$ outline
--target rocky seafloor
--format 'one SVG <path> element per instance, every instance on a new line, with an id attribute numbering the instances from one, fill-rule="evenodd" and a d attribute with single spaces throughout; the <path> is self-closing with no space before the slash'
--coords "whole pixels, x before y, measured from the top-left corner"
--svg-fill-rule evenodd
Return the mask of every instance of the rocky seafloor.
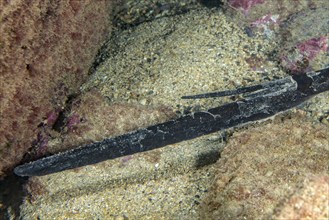
<path id="1" fill-rule="evenodd" d="M 26 194 L 17 214 L 9 208 L 6 216 L 19 217 L 23 219 L 231 219 L 263 219 L 304 218 L 323 219 L 328 218 L 328 187 L 329 129 L 328 125 L 329 93 L 325 92 L 299 107 L 269 120 L 204 136 L 172 145 L 156 150 L 40 177 L 31 177 L 25 185 Z M 53 153 L 97 140 L 168 120 L 186 112 L 203 110 L 232 101 L 228 98 L 197 100 L 182 100 L 180 96 L 235 88 L 287 76 L 287 70 L 281 66 L 277 56 L 273 55 L 283 50 L 279 27 L 274 27 L 270 35 L 262 29 L 255 30 L 245 29 L 243 24 L 231 18 L 220 9 L 208 9 L 201 6 L 185 13 L 173 16 L 166 16 L 115 32 L 105 46 L 107 59 L 102 62 L 81 89 L 82 95 L 73 102 L 70 115 L 72 122 L 61 134 L 53 134 L 48 151 Z M 323 68 L 329 63 L 326 52 L 320 51 L 309 68 Z M 312 38 L 326 34 L 321 32 Z"/>

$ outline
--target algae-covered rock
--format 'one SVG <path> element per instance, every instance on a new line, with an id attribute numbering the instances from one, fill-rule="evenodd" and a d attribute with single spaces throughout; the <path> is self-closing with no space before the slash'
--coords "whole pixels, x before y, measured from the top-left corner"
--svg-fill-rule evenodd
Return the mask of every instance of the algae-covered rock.
<path id="1" fill-rule="evenodd" d="M 310 173 L 322 175 L 325 171 L 326 157 L 328 153 L 328 127 L 304 115 L 296 117 L 292 115 L 240 129 L 230 129 L 228 134 L 233 133 L 233 136 L 216 133 L 151 151 L 45 176 L 30 178 L 26 186 L 26 196 L 20 208 L 20 217 L 25 219 L 37 218 L 42 219 L 68 219 L 194 219 L 261 218 L 268 218 L 280 208 L 281 202 L 299 190 L 294 190 Z M 206 9 L 201 7 L 183 14 L 166 16 L 152 20 L 115 32 L 104 47 L 107 60 L 100 64 L 96 71 L 81 88 L 82 94 L 73 101 L 62 132 L 59 136 L 54 135 L 49 143 L 52 152 L 97 140 L 105 136 L 117 135 L 141 127 L 155 124 L 179 115 L 173 113 L 204 110 L 233 100 L 229 99 L 183 100 L 179 97 L 185 95 L 234 88 L 268 80 L 285 75 L 271 55 L 280 47 L 276 42 L 260 36 L 250 37 L 240 26 L 229 19 L 220 9 Z M 314 114 L 325 111 L 326 105 L 312 109 Z M 326 99 L 328 93 L 316 98 Z"/>
<path id="2" fill-rule="evenodd" d="M 105 39 L 110 29 L 110 13 L 112 2 L 103 0 L 97 2 L 88 0 L 84 1 L 57 0 L 33 1 L 26 0 L 20 1 L 12 1 L 0 0 L 0 31 L 1 35 L 0 46 L 0 79 L 1 83 L 0 90 L 0 177 L 4 176 L 4 172 L 10 173 L 14 165 L 17 165 L 34 142 L 40 141 L 41 124 L 51 115 L 55 116 L 58 112 L 62 111 L 69 96 L 77 92 L 80 85 L 87 77 L 88 69 L 91 65 L 100 45 Z"/>
<path id="3" fill-rule="evenodd" d="M 329 156 L 329 127 L 312 121 L 302 116 L 297 117 L 295 116 L 291 119 L 283 119 L 282 123 L 280 117 L 271 123 L 258 126 L 234 134 L 221 154 L 221 158 L 216 165 L 217 166 L 216 177 L 211 192 L 205 202 L 205 216 L 210 219 L 268 219 L 273 213 L 277 206 L 281 206 L 284 199 L 296 204 L 303 203 L 303 195 L 297 195 L 306 193 L 301 192 L 290 198 L 311 175 L 325 176 L 328 172 L 328 168 L 327 164 Z M 312 217 L 319 219 L 328 215 L 326 207 L 328 203 L 328 196 L 323 197 L 319 192 L 308 196 L 308 201 L 318 201 L 313 206 L 307 207 L 303 206 L 305 211 L 307 209 L 309 214 L 303 213 L 297 209 L 295 215 L 288 204 L 281 212 L 280 216 L 287 216 Z M 326 188 L 325 181 L 318 180 L 324 184 L 319 190 L 323 192 Z"/>
<path id="4" fill-rule="evenodd" d="M 274 215 L 274 219 L 328 219 L 329 217 L 328 207 L 329 201 L 329 194 L 328 196 L 329 188 L 329 175 L 308 175 L 305 179 L 296 190 L 294 194 L 289 198 L 286 199 L 281 206 L 276 209 L 276 214 Z"/>
<path id="5" fill-rule="evenodd" d="M 271 123 L 263 124 L 235 133 L 220 156 L 223 146 L 219 134 L 210 135 L 180 143 L 147 153 L 139 154 L 42 177 L 31 177 L 28 186 L 28 196 L 21 207 L 22 215 L 27 217 L 36 216 L 42 219 L 47 217 L 58 218 L 96 218 L 107 219 L 111 218 L 148 219 L 198 219 L 205 216 L 210 219 L 250 217 L 259 218 L 270 215 L 283 198 L 290 194 L 298 182 L 302 181 L 307 173 L 320 173 L 325 171 L 324 164 L 328 152 L 327 145 L 328 127 L 314 123 L 302 117 L 282 120 L 278 119 Z M 245 58 L 249 57 L 253 50 L 260 56 L 265 56 L 266 50 L 272 47 L 259 39 L 249 39 L 238 27 L 226 20 L 221 12 L 209 10 L 192 11 L 186 15 L 157 20 L 122 32 L 110 42 L 118 46 L 111 49 L 110 59 L 104 62 L 82 89 L 88 94 L 95 89 L 108 98 L 109 107 L 101 105 L 103 109 L 115 108 L 116 103 L 125 102 L 136 105 L 165 106 L 175 109 L 178 102 L 182 106 L 194 106 L 197 102 L 179 100 L 181 95 L 208 91 L 246 84 L 248 80 L 259 81 L 263 78 L 245 62 Z M 96 132 L 98 126 L 103 129 L 102 117 L 106 118 L 107 110 L 93 110 L 98 112 L 92 121 L 101 123 L 89 124 Z M 84 114 L 88 112 L 88 103 L 98 103 L 98 95 L 92 100 L 85 96 L 76 111 Z M 128 109 L 126 114 L 122 111 L 111 111 L 127 125 L 125 118 L 133 119 Z M 220 104 L 222 100 L 212 102 L 208 101 L 198 103 L 203 108 Z M 88 119 L 85 124 L 75 128 L 79 136 L 84 136 L 78 131 L 88 124 Z M 275 65 L 269 61 L 267 68 L 272 67 L 274 73 Z M 153 123 L 157 123 L 160 119 L 155 117 Z M 122 124 L 113 124 L 122 129 Z M 142 107 L 134 107 L 142 112 Z M 114 135 L 119 129 L 113 129 Z M 210 165 L 217 160 L 216 165 Z M 259 212 L 262 207 L 265 212 Z M 234 80 L 235 84 L 229 84 Z"/>

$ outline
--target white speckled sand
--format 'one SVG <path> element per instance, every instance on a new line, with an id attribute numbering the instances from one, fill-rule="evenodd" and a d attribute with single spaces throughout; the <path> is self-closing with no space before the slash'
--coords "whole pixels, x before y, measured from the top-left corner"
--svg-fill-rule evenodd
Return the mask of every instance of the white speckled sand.
<path id="1" fill-rule="evenodd" d="M 120 37 L 115 38 L 115 43 L 110 44 L 116 45 L 114 49 L 115 53 L 100 67 L 87 84 L 83 85 L 84 90 L 97 86 L 104 95 L 110 98 L 112 102 L 119 101 L 132 102 L 136 100 L 143 105 L 163 105 L 175 108 L 182 106 L 196 106 L 200 105 L 205 107 L 216 106 L 225 99 L 192 100 L 188 101 L 179 98 L 184 95 L 202 93 L 233 88 L 260 81 L 265 77 L 270 78 L 274 75 L 281 76 L 286 73 L 278 70 L 276 63 L 267 60 L 266 55 L 275 45 L 269 41 L 264 41 L 263 37 L 255 38 L 249 38 L 237 25 L 230 23 L 220 11 L 200 10 L 185 15 L 165 18 L 140 25 L 136 28 L 120 32 Z M 245 60 L 255 55 L 263 61 L 258 70 L 253 71 Z"/>

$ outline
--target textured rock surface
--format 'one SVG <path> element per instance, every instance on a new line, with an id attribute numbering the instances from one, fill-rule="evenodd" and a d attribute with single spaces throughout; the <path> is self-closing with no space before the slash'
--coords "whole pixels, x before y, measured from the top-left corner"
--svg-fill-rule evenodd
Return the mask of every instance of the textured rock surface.
<path id="1" fill-rule="evenodd" d="M 234 19 L 240 20 L 240 24 L 245 24 L 256 21 L 264 16 L 269 14 L 273 15 L 278 14 L 279 16 L 279 20 L 282 21 L 287 19 L 295 14 L 305 10 L 320 8 L 325 8 L 329 6 L 329 4 L 327 1 L 309 0 L 300 0 L 296 1 L 284 0 L 231 0 L 223 0 L 225 10 L 227 10 L 227 14 Z M 247 13 L 243 13 L 246 11 L 247 9 Z"/>
<path id="2" fill-rule="evenodd" d="M 1 21 L 0 28 L 1 37 L 0 48 L 0 75 L 1 79 L 0 94 L 0 176 L 2 176 L 6 170 L 10 169 L 22 159 L 24 153 L 31 147 L 31 143 L 38 140 L 39 125 L 47 118 L 47 114 L 61 111 L 69 95 L 76 92 L 81 83 L 85 80 L 88 70 L 100 45 L 107 35 L 110 27 L 109 22 L 111 1 L 102 0 L 94 1 L 89 0 L 83 1 L 65 0 L 12 1 L 0 0 L 0 17 Z"/>
<path id="3" fill-rule="evenodd" d="M 310 114 L 282 118 L 236 130 L 219 159 L 219 153 L 225 145 L 220 134 L 216 133 L 149 152 L 138 154 L 41 177 L 30 178 L 25 186 L 25 198 L 20 200 L 23 193 L 6 185 L 1 185 L 0 206 L 8 218 L 39 219 L 95 218 L 102 219 L 197 219 L 206 217 L 210 219 L 227 219 L 229 215 L 236 218 L 269 218 L 274 212 L 276 216 L 288 216 L 290 204 L 303 200 L 303 188 L 308 189 L 308 180 L 323 192 L 324 180 L 308 178 L 314 174 L 323 178 L 327 167 L 328 149 L 328 126 L 319 123 L 317 119 L 327 117 L 329 92 L 316 97 L 304 106 Z M 181 95 L 233 88 L 285 75 L 271 55 L 280 47 L 279 41 L 257 35 L 252 36 L 219 10 L 200 9 L 176 16 L 163 17 L 114 33 L 107 46 L 109 58 L 99 68 L 97 72 L 82 88 L 85 93 L 72 101 L 59 130 L 52 127 L 58 115 L 57 109 L 47 112 L 42 125 L 43 133 L 33 138 L 38 140 L 38 150 L 42 152 L 45 142 L 49 152 L 55 152 L 110 135 L 114 135 L 171 118 L 173 114 L 170 109 L 197 110 L 219 105 L 229 99 L 189 100 L 180 100 Z M 310 198 L 317 202 L 318 206 L 323 210 L 322 197 Z M 141 12 L 142 17 L 155 9 L 159 8 L 159 4 L 150 4 L 157 7 Z M 64 85 L 59 88 L 59 93 L 69 93 Z M 254 9 L 250 8 L 248 14 L 252 15 Z M 261 3 L 253 7 L 263 7 Z M 10 205 L 7 200 L 14 200 Z M 315 116 L 314 120 L 308 115 Z"/>
<path id="4" fill-rule="evenodd" d="M 302 115 L 281 121 L 279 116 L 271 123 L 262 125 L 243 131 L 235 133 L 223 151 L 217 165 L 217 172 L 213 187 L 205 203 L 205 216 L 210 219 L 215 219 L 219 217 L 223 219 L 267 219 L 272 215 L 275 208 L 280 205 L 285 198 L 289 200 L 279 216 L 286 216 L 313 217 L 313 219 L 322 219 L 321 217 L 328 217 L 327 209 L 328 201 L 328 195 L 320 195 L 328 189 L 326 176 L 312 180 L 308 180 L 310 175 L 326 175 L 328 171 L 329 145 L 329 127 L 309 120 Z M 291 205 L 303 203 L 303 199 L 308 203 L 315 202 L 313 206 L 302 206 L 300 210 L 293 211 Z M 290 198 L 304 182 L 309 182 L 302 191 Z M 315 194 L 306 194 L 311 190 Z M 312 189 L 312 182 L 316 183 Z M 301 213 L 305 211 L 310 213 Z"/>
<path id="5" fill-rule="evenodd" d="M 234 20 L 238 24 L 245 29 L 249 36 L 261 34 L 265 37 L 277 42 L 280 46 L 279 51 L 272 54 L 280 61 L 280 65 L 285 68 L 285 71 L 294 74 L 304 73 L 313 70 L 323 68 L 329 64 L 329 59 L 327 55 L 329 39 L 328 31 L 329 27 L 329 1 L 305 0 L 294 1 L 288 0 L 279 0 L 275 1 L 265 0 L 225 0 L 224 5 L 227 15 Z"/>
<path id="6" fill-rule="evenodd" d="M 27 187 L 27 195 L 20 209 L 20 215 L 26 219 L 38 217 L 42 219 L 51 218 L 148 219 L 199 219 L 203 217 L 228 219 L 226 213 L 238 218 L 246 216 L 268 218 L 276 207 L 293 193 L 296 186 L 310 173 L 324 174 L 328 148 L 328 127 L 305 116 L 282 119 L 278 117 L 275 121 L 256 125 L 244 130 L 238 130 L 230 139 L 225 152 L 216 164 L 211 166 L 219 157 L 218 152 L 224 148 L 218 133 L 191 140 L 146 153 L 134 155 L 41 177 L 30 178 Z M 98 139 L 100 134 L 117 134 L 127 129 L 133 129 L 135 125 L 129 120 L 145 120 L 145 113 L 152 115 L 145 123 L 155 123 L 168 117 L 154 107 L 162 105 L 178 109 L 182 106 L 198 106 L 202 109 L 221 104 L 224 100 L 180 100 L 181 95 L 231 88 L 284 75 L 275 62 L 266 57 L 273 51 L 273 44 L 262 37 L 249 38 L 237 25 L 231 22 L 220 11 L 200 9 L 183 15 L 155 20 L 116 34 L 110 42 L 117 46 L 109 51 L 110 59 L 104 62 L 82 89 L 86 92 L 79 105 L 72 104 L 72 130 L 67 133 L 67 143 L 72 144 L 84 141 L 89 137 Z M 255 200 L 266 212 L 256 213 L 252 210 Z M 314 109 L 314 113 L 324 111 L 328 108 L 326 104 Z M 324 93 L 316 99 L 327 99 L 329 93 Z M 89 119 L 80 123 L 75 123 L 80 117 Z M 253 188 L 255 182 L 266 186 Z M 101 94 L 88 91 L 95 87 Z M 231 179 L 232 184 L 225 182 L 225 176 Z M 122 102 L 125 107 L 129 113 L 122 112 Z M 252 62 L 259 67 L 256 70 L 251 66 Z M 104 103 L 102 96 L 108 97 L 108 101 Z M 243 180 L 247 185 L 241 185 L 239 180 Z M 223 206 L 218 205 L 219 200 Z"/>
<path id="7" fill-rule="evenodd" d="M 267 219 L 271 216 L 301 216 L 318 218 L 326 215 L 326 207 L 328 199 L 325 195 L 327 180 L 327 159 L 329 155 L 329 127 L 309 119 L 302 113 L 290 117 L 279 116 L 274 120 L 236 131 L 230 139 L 217 163 L 199 167 L 195 166 L 196 159 L 203 153 L 209 154 L 213 148 L 212 154 L 216 154 L 222 143 L 210 136 L 206 136 L 143 154 L 131 156 L 73 170 L 41 177 L 32 177 L 27 184 L 27 196 L 21 208 L 21 215 L 28 219 L 37 216 L 42 219 L 50 218 L 80 218 L 97 217 L 101 219 L 110 219 L 121 218 L 138 219 L 142 218 L 151 219 L 185 218 L 192 219 Z M 301 206 L 296 212 L 291 209 L 291 205 L 315 201 L 314 206 Z M 312 178 L 315 174 L 320 177 Z"/>
<path id="8" fill-rule="evenodd" d="M 329 175 L 311 175 L 307 176 L 301 186 L 297 188 L 295 193 L 283 203 L 283 205 L 276 210 L 277 214 L 274 216 L 276 220 L 285 219 L 329 219 L 329 208 L 328 210 L 329 202 Z"/>
<path id="9" fill-rule="evenodd" d="M 73 101 L 70 112 L 67 116 L 60 132 L 49 130 L 49 139 L 51 139 L 48 145 L 48 152 L 52 154 L 94 141 L 100 141 L 107 137 L 120 135 L 133 130 L 169 120 L 175 116 L 172 110 L 163 106 L 154 107 L 141 105 L 137 103 L 111 103 L 96 90 L 92 90 L 81 95 Z"/>
<path id="10" fill-rule="evenodd" d="M 116 218 L 143 219 L 180 219 L 184 218 L 195 219 L 200 202 L 208 190 L 214 173 L 210 167 L 205 166 L 204 162 L 213 163 L 218 157 L 218 149 L 223 146 L 218 139 L 211 140 L 209 136 L 170 146 L 150 152 L 107 161 L 97 164 L 46 176 L 30 178 L 27 187 L 27 194 L 20 208 L 20 215 L 26 219 L 37 217 L 41 219 L 76 218 L 87 218 L 112 219 Z"/>
<path id="11" fill-rule="evenodd" d="M 82 86 L 83 91 L 96 87 L 104 96 L 108 97 L 111 102 L 137 102 L 143 105 L 149 105 L 153 106 L 164 105 L 182 111 L 187 110 L 193 106 L 194 110 L 206 109 L 223 103 L 229 100 L 224 98 L 218 99 L 207 99 L 191 100 L 181 99 L 182 95 L 194 94 L 239 87 L 251 82 L 268 80 L 274 77 L 282 77 L 286 73 L 279 70 L 276 61 L 270 60 L 267 55 L 277 45 L 273 45 L 272 41 L 266 40 L 261 36 L 251 38 L 246 35 L 243 30 L 233 23 L 219 10 L 204 10 L 199 9 L 183 15 L 158 19 L 152 22 L 147 22 L 133 28 L 115 33 L 109 42 L 108 52 L 109 57 L 97 70 L 87 83 Z M 259 68 L 252 68 L 252 61 Z"/>

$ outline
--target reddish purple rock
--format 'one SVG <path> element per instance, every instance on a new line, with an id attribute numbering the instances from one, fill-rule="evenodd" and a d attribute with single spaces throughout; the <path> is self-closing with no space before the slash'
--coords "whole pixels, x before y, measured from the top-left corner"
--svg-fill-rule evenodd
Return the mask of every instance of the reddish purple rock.
<path id="1" fill-rule="evenodd" d="M 233 7 L 233 8 L 240 9 L 243 11 L 244 15 L 248 15 L 249 10 L 255 5 L 257 4 L 261 4 L 265 2 L 265 0 L 230 0 L 229 3 L 229 5 Z"/>
<path id="2" fill-rule="evenodd" d="M 315 59 L 320 52 L 324 52 L 328 51 L 328 37 L 322 36 L 317 38 L 312 38 L 299 43 L 291 50 L 288 53 L 281 56 L 281 65 L 288 70 L 293 74 L 297 74 L 304 73 L 311 70 L 310 63 L 311 61 Z"/>
<path id="3" fill-rule="evenodd" d="M 67 119 L 67 123 L 66 125 L 69 131 L 73 131 L 76 127 L 81 121 L 80 116 L 78 114 L 74 114 L 72 115 Z"/>

